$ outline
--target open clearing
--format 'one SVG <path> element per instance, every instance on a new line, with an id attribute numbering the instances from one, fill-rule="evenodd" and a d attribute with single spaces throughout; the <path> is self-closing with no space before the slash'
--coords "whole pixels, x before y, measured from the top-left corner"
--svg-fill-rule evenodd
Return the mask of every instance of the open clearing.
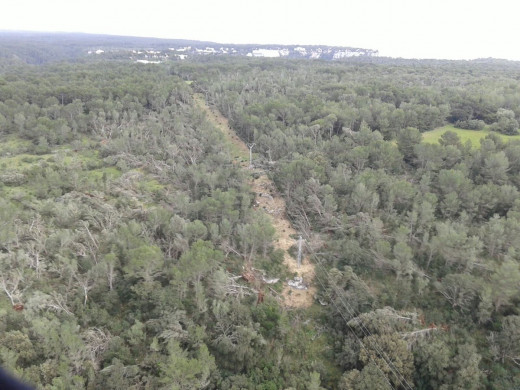
<path id="1" fill-rule="evenodd" d="M 289 248 L 296 243 L 294 237 L 297 233 L 292 227 L 286 216 L 286 207 L 284 199 L 276 190 L 274 184 L 263 171 L 253 169 L 249 171 L 249 150 L 245 144 L 230 127 L 227 119 L 218 112 L 207 106 L 202 95 L 195 94 L 194 98 L 199 108 L 206 113 L 209 120 L 223 133 L 230 144 L 235 161 L 250 172 L 250 181 L 251 189 L 255 192 L 258 209 L 265 211 L 270 218 L 272 224 L 276 231 L 276 236 L 274 244 L 275 249 L 281 249 L 284 253 L 284 263 L 292 274 L 300 276 L 308 287 L 305 291 L 290 287 L 285 280 L 282 295 L 285 307 L 298 308 L 304 308 L 313 305 L 316 287 L 312 285 L 315 273 L 314 266 L 308 257 L 303 259 L 301 267 L 297 268 L 297 262 L 288 252 Z"/>
<path id="2" fill-rule="evenodd" d="M 483 130 L 468 130 L 456 128 L 452 125 L 448 125 L 423 133 L 423 142 L 433 144 L 438 143 L 442 135 L 447 131 L 452 131 L 456 133 L 460 138 L 463 144 L 469 140 L 473 148 L 480 148 L 480 140 L 484 138 L 489 134 L 496 134 L 505 141 L 516 140 L 520 140 L 520 135 L 510 136 L 505 135 L 490 131 L 487 127 Z"/>

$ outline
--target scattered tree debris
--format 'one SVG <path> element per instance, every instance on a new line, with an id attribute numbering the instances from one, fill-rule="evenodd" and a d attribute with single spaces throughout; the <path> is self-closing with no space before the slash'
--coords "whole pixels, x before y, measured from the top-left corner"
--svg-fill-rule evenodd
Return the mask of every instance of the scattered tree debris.
<path id="1" fill-rule="evenodd" d="M 261 303 L 263 303 L 265 294 L 264 293 L 263 291 L 258 291 L 257 300 L 257 305 Z"/>

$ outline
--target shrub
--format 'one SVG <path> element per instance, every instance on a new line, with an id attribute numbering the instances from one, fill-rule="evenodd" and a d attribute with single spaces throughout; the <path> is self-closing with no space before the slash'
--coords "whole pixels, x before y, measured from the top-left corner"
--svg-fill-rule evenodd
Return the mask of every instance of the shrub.
<path id="1" fill-rule="evenodd" d="M 462 129 L 475 130 L 483 130 L 485 126 L 486 125 L 484 121 L 476 119 L 472 119 L 468 120 L 464 120 L 458 121 L 455 123 L 455 127 Z"/>

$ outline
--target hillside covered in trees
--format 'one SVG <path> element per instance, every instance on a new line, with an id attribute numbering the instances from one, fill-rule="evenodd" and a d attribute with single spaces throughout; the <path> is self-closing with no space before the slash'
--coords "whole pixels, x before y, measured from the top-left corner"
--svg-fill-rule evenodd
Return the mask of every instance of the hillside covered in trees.
<path id="1" fill-rule="evenodd" d="M 520 65 L 506 62 L 320 61 L 205 57 L 198 61 L 135 65 L 127 60 L 90 60 L 34 66 L 3 58 L 0 70 L 0 365 L 40 389 L 350 389 L 511 389 L 520 386 L 520 198 L 520 141 L 507 138 L 517 132 L 520 115 Z M 260 175 L 268 175 L 285 201 L 287 218 L 305 241 L 304 256 L 314 264 L 312 305 L 299 308 L 288 305 L 283 295 L 293 275 L 285 264 L 280 237 L 249 183 Z M 437 143 L 422 143 L 422 133 L 447 124 L 489 133 L 477 147 L 461 142 L 456 132 L 445 132 Z M 242 141 L 253 146 L 254 170 L 207 113 L 212 109 L 223 114 Z M 289 252 L 296 259 L 296 238 Z"/>

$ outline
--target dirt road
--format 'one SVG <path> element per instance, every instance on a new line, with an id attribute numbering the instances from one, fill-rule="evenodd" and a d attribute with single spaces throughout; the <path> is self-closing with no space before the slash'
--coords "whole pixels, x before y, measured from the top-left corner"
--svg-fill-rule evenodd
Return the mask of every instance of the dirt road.
<path id="1" fill-rule="evenodd" d="M 303 259 L 302 264 L 298 269 L 296 260 L 288 253 L 289 248 L 296 243 L 294 237 L 297 233 L 293 228 L 286 216 L 286 208 L 285 201 L 277 191 L 272 181 L 261 171 L 249 168 L 249 149 L 230 127 L 227 119 L 218 112 L 207 105 L 202 95 L 194 94 L 195 102 L 200 109 L 207 114 L 208 119 L 223 133 L 230 144 L 234 158 L 234 163 L 239 164 L 250 172 L 250 184 L 252 189 L 256 194 L 256 200 L 259 208 L 268 214 L 276 231 L 275 248 L 284 250 L 284 261 L 290 272 L 303 278 L 304 283 L 309 287 L 305 290 L 290 287 L 285 280 L 282 295 L 285 306 L 295 308 L 304 308 L 313 305 L 316 288 L 312 285 L 315 273 L 314 266 L 307 257 Z"/>

